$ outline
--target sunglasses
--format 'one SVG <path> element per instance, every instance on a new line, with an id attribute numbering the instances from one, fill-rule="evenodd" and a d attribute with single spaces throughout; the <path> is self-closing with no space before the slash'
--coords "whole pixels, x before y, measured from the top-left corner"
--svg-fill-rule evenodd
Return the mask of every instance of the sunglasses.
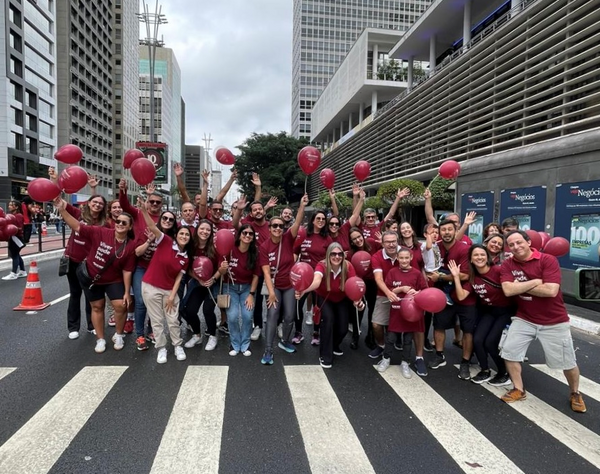
<path id="1" fill-rule="evenodd" d="M 158 200 L 149 200 L 148 202 L 153 205 L 157 205 L 162 204 L 162 201 Z"/>
<path id="2" fill-rule="evenodd" d="M 365 219 L 374 219 L 377 217 L 375 216 L 365 216 Z"/>
<path id="3" fill-rule="evenodd" d="M 120 225 L 126 226 L 129 225 L 129 221 L 125 220 L 123 220 L 119 219 L 115 221 L 115 224 Z"/>
<path id="4" fill-rule="evenodd" d="M 271 224 L 270 227 L 274 229 L 283 229 L 284 227 L 284 225 L 282 224 Z"/>
<path id="5" fill-rule="evenodd" d="M 165 216 L 161 217 L 161 220 L 167 222 L 175 222 L 175 218 L 171 217 L 168 217 Z"/>
<path id="6" fill-rule="evenodd" d="M 340 223 L 338 222 L 331 222 L 330 221 L 329 226 L 335 226 L 339 227 L 340 225 Z"/>
<path id="7" fill-rule="evenodd" d="M 243 236 L 254 236 L 254 232 L 248 231 L 242 231 L 241 234 Z"/>
<path id="8" fill-rule="evenodd" d="M 340 258 L 344 256 L 343 252 L 331 252 L 330 255 L 332 257 L 338 257 Z"/>
<path id="9" fill-rule="evenodd" d="M 223 212 L 223 208 L 212 208 L 211 211 L 214 212 Z"/>

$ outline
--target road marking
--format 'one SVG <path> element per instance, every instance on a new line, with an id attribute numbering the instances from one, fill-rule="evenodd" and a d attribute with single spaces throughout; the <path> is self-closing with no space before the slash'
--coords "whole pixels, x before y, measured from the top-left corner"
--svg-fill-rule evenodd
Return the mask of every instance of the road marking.
<path id="1" fill-rule="evenodd" d="M 492 443 L 486 438 L 432 388 L 419 377 L 414 376 L 410 379 L 405 379 L 400 372 L 400 366 L 396 365 L 391 367 L 381 375 L 402 400 L 454 460 L 461 469 L 469 474 L 475 472 L 479 474 L 488 473 L 521 473 L 522 471 Z"/>
<path id="2" fill-rule="evenodd" d="M 44 473 L 50 470 L 114 385 L 127 368 L 122 366 L 118 367 L 85 367 L 76 375 L 16 433 L 0 448 L 0 472 L 15 474 L 22 473 Z"/>
<path id="3" fill-rule="evenodd" d="M 585 427 L 528 392 L 526 400 L 507 404 L 519 413 L 540 427 L 553 437 L 596 467 L 600 469 L 600 436 Z M 499 398 L 507 392 L 505 387 L 494 387 L 488 384 L 480 385 L 495 395 Z M 565 404 L 569 402 L 566 395 Z"/>
<path id="4" fill-rule="evenodd" d="M 54 300 L 49 303 L 51 305 L 57 304 L 58 303 L 64 300 L 69 298 L 70 296 L 70 294 L 67 294 Z"/>
<path id="5" fill-rule="evenodd" d="M 2 379 L 17 369 L 15 368 L 4 368 L 0 367 L 0 380 Z"/>
<path id="6" fill-rule="evenodd" d="M 579 390 L 588 396 L 600 402 L 600 384 L 597 383 L 585 377 L 580 376 L 579 386 Z M 567 386 L 568 384 L 562 370 L 550 369 L 546 364 L 530 364 L 530 366 L 552 377 Z"/>
<path id="7" fill-rule="evenodd" d="M 226 395 L 228 366 L 190 366 L 187 370 L 152 466 L 151 473 L 164 473 L 172 474 L 176 472 L 218 473 Z"/>
<path id="8" fill-rule="evenodd" d="M 374 473 L 374 470 L 362 446 L 339 401 L 320 366 L 285 366 L 285 372 L 294 407 L 299 424 L 312 474 L 328 473 L 333 472 Z"/>

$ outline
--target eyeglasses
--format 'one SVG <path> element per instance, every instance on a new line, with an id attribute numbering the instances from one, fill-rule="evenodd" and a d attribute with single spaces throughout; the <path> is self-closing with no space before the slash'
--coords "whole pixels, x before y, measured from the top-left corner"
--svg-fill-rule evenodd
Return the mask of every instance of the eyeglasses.
<path id="1" fill-rule="evenodd" d="M 282 224 L 271 224 L 270 227 L 274 229 L 283 229 L 284 227 L 284 225 Z"/>
<path id="2" fill-rule="evenodd" d="M 394 241 L 383 241 L 383 245 L 397 245 L 397 241 L 396 240 Z"/>
<path id="3" fill-rule="evenodd" d="M 211 211 L 214 212 L 223 212 L 223 208 L 212 208 Z"/>
<path id="4" fill-rule="evenodd" d="M 315 221 L 324 221 L 327 219 L 324 217 L 317 217 L 316 216 Z"/>
<path id="5" fill-rule="evenodd" d="M 331 252 L 330 255 L 332 257 L 336 257 L 340 258 L 344 256 L 343 252 Z"/>
<path id="6" fill-rule="evenodd" d="M 368 220 L 372 219 L 376 219 L 376 216 L 368 215 L 370 216 L 365 216 L 365 219 L 370 219 Z"/>
<path id="7" fill-rule="evenodd" d="M 148 202 L 152 205 L 158 205 L 162 204 L 162 201 L 160 200 L 149 200 Z"/>
<path id="8" fill-rule="evenodd" d="M 125 220 L 123 220 L 119 219 L 115 221 L 116 226 L 117 225 L 121 225 L 125 226 L 129 225 L 129 221 Z"/>
<path id="9" fill-rule="evenodd" d="M 162 221 L 169 222 L 175 222 L 175 218 L 171 217 L 163 216 L 161 218 Z"/>
<path id="10" fill-rule="evenodd" d="M 339 227 L 340 225 L 340 223 L 338 222 L 331 222 L 330 221 L 329 226 L 335 226 Z"/>
<path id="11" fill-rule="evenodd" d="M 243 236 L 252 236 L 252 237 L 254 236 L 254 232 L 248 231 L 242 231 L 241 234 Z"/>

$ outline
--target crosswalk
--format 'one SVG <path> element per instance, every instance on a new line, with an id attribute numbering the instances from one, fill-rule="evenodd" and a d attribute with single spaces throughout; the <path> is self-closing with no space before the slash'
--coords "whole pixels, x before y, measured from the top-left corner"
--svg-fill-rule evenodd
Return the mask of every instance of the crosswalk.
<path id="1" fill-rule="evenodd" d="M 424 430 L 417 438 L 430 444 L 423 448 L 433 456 L 440 448 L 445 455 L 438 472 L 493 473 L 560 472 L 561 469 L 533 471 L 531 460 L 515 455 L 516 450 L 500 441 L 488 424 L 495 422 L 514 425 L 509 429 L 522 433 L 524 442 L 540 437 L 556 440 L 548 448 L 557 451 L 563 450 L 578 467 L 577 472 L 600 470 L 600 440 L 598 424 L 580 416 L 598 420 L 597 412 L 590 414 L 589 405 L 600 401 L 600 384 L 582 376 L 581 391 L 589 402 L 587 415 L 574 415 L 543 400 L 544 393 L 528 393 L 527 400 L 507 405 L 497 400 L 507 389 L 484 384 L 480 386 L 458 381 L 456 387 L 467 388 L 465 399 L 448 396 L 448 392 L 431 377 L 405 379 L 396 364 L 383 373 L 373 372 L 365 383 L 365 403 L 379 405 L 397 425 L 399 419 L 405 420 L 402 426 L 382 426 L 381 431 L 393 435 L 396 444 L 390 451 L 414 450 L 410 433 L 415 427 Z M 376 450 L 365 419 L 356 410 L 358 405 L 347 403 L 344 383 L 334 380 L 335 373 L 314 365 L 284 365 L 277 383 L 286 385 L 276 392 L 278 400 L 258 405 L 266 411 L 255 416 L 269 416 L 278 402 L 292 407 L 295 419 L 280 419 L 279 423 L 291 425 L 290 450 L 297 449 L 306 464 L 299 463 L 287 472 L 332 473 L 420 472 L 418 463 L 411 467 L 404 459 L 401 470 L 397 465 L 381 470 L 381 453 Z M 148 467 L 135 472 L 181 473 L 260 472 L 260 468 L 245 469 L 243 459 L 226 459 L 228 469 L 223 468 L 225 452 L 232 437 L 225 419 L 233 399 L 228 391 L 233 383 L 230 366 L 188 365 L 178 385 L 166 424 L 160 431 L 160 441 L 155 452 L 147 453 L 150 458 Z M 0 446 L 0 473 L 22 474 L 60 472 L 54 467 L 103 404 L 111 392 L 127 383 L 128 366 L 89 366 L 81 369 L 53 395 Z M 568 393 L 562 373 L 551 370 L 544 365 L 532 364 L 531 368 L 553 388 L 562 387 Z M 0 394 L 20 368 L 0 368 Z M 262 429 L 256 436 L 256 442 L 268 444 L 270 435 L 278 437 L 276 426 L 272 434 Z M 465 415 L 465 403 L 475 411 L 490 410 L 484 414 Z M 371 398 L 373 387 L 383 396 Z M 471 367 L 474 376 L 478 368 Z"/>

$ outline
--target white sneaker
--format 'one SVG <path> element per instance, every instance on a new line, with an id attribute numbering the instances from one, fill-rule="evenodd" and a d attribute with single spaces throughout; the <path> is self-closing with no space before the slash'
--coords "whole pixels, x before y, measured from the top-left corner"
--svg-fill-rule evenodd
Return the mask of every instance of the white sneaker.
<path id="1" fill-rule="evenodd" d="M 313 312 L 312 310 L 310 311 L 305 311 L 305 324 L 309 326 L 313 325 Z"/>
<path id="2" fill-rule="evenodd" d="M 248 349 L 243 352 L 243 356 L 247 357 L 251 356 L 251 351 Z"/>
<path id="3" fill-rule="evenodd" d="M 18 277 L 19 276 L 15 273 L 12 272 L 7 275 L 3 277 L 2 276 L 2 280 L 16 280 Z"/>
<path id="4" fill-rule="evenodd" d="M 160 349 L 159 349 L 157 357 L 157 363 L 159 364 L 163 364 L 167 362 L 167 350 L 166 348 L 162 348 Z"/>
<path id="5" fill-rule="evenodd" d="M 217 340 L 216 336 L 214 336 L 210 335 L 207 343 L 205 347 L 205 348 L 206 351 L 210 351 L 214 350 L 217 345 Z"/>
<path id="6" fill-rule="evenodd" d="M 385 372 L 389 367 L 392 359 L 383 357 L 380 361 L 375 367 L 378 372 Z"/>
<path id="7" fill-rule="evenodd" d="M 184 345 L 185 348 L 193 348 L 193 347 L 202 343 L 202 335 L 196 335 L 194 334 Z"/>
<path id="8" fill-rule="evenodd" d="M 279 324 L 277 328 L 277 334 L 279 339 L 283 339 L 283 328 L 282 324 Z"/>
<path id="9" fill-rule="evenodd" d="M 412 376 L 412 372 L 409 366 L 408 362 L 404 361 L 401 364 L 401 372 L 404 378 L 410 379 Z"/>
<path id="10" fill-rule="evenodd" d="M 19 270 L 17 274 L 17 277 L 20 278 L 27 277 L 28 275 L 28 273 L 24 270 Z"/>
<path id="11" fill-rule="evenodd" d="M 96 340 L 95 351 L 97 353 L 102 353 L 105 351 L 106 347 L 106 343 L 105 339 L 98 339 Z"/>
<path id="12" fill-rule="evenodd" d="M 124 346 L 124 335 L 119 334 L 115 333 L 112 338 L 112 340 L 114 344 L 114 349 L 117 350 L 122 350 Z"/>
<path id="13" fill-rule="evenodd" d="M 186 360 L 186 355 L 184 350 L 182 346 L 175 346 L 174 351 L 176 357 L 178 361 L 182 361 Z"/>
<path id="14" fill-rule="evenodd" d="M 233 349 L 229 351 L 229 355 L 232 356 L 236 356 L 238 353 L 239 352 Z"/>
<path id="15" fill-rule="evenodd" d="M 251 334 L 250 340 L 255 341 L 259 339 L 261 335 L 262 331 L 262 328 L 255 326 Z"/>
<path id="16" fill-rule="evenodd" d="M 72 331 L 68 333 L 68 338 L 72 340 L 79 338 L 79 332 L 77 331 Z"/>

